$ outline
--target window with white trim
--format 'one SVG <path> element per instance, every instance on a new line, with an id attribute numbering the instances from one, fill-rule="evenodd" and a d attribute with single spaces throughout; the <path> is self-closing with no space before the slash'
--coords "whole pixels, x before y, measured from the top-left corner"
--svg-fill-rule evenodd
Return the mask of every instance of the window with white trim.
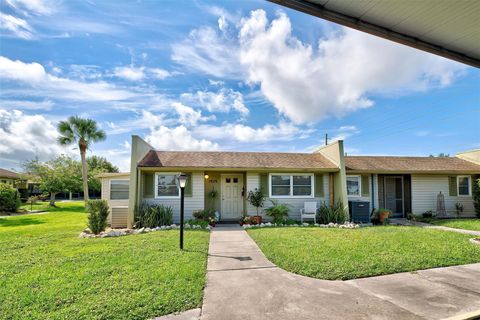
<path id="1" fill-rule="evenodd" d="M 276 197 L 280 198 L 289 197 L 313 197 L 313 174 L 270 174 L 270 197 Z"/>
<path id="2" fill-rule="evenodd" d="M 180 190 L 177 184 L 177 173 L 156 173 L 155 186 L 156 191 L 154 196 L 157 198 L 176 198 L 180 197 Z"/>
<path id="3" fill-rule="evenodd" d="M 347 176 L 346 180 L 347 184 L 347 195 L 350 196 L 360 196 L 361 194 L 361 189 L 360 176 Z"/>
<path id="4" fill-rule="evenodd" d="M 472 177 L 468 176 L 457 176 L 457 194 L 460 196 L 470 196 L 471 194 L 470 185 L 471 187 L 470 178 Z"/>
<path id="5" fill-rule="evenodd" d="M 125 180 L 115 179 L 114 180 L 110 180 L 110 200 L 125 200 L 129 199 L 129 180 Z"/>

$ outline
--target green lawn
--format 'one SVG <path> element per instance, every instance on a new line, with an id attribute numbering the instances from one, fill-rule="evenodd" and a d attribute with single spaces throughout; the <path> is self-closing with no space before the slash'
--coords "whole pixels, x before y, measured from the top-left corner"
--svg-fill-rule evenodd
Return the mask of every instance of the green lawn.
<path id="1" fill-rule="evenodd" d="M 85 227 L 86 217 L 82 202 L 57 204 L 61 207 L 47 214 L 27 215 L 0 219 L 0 319 L 144 319 L 201 306 L 205 281 L 209 233 L 205 231 L 186 231 L 185 240 L 186 252 L 180 253 L 178 247 L 178 231 L 174 230 L 112 238 L 79 239 L 78 235 Z"/>
<path id="2" fill-rule="evenodd" d="M 49 203 L 49 201 L 39 201 L 32 205 L 31 205 L 28 203 L 23 203 L 20 208 L 20 210 L 25 210 L 30 211 L 31 209 L 36 210 L 50 210 Z M 58 207 L 58 205 L 62 202 L 56 202 Z"/>
<path id="3" fill-rule="evenodd" d="M 248 233 L 255 240 L 269 260 L 286 270 L 299 274 L 320 279 L 340 279 L 344 280 L 445 266 L 457 265 L 480 262 L 480 246 L 472 245 L 468 240 L 471 236 L 457 233 L 414 227 L 372 227 L 356 229 L 288 228 L 277 228 L 249 229 Z"/>
<path id="4" fill-rule="evenodd" d="M 434 219 L 427 222 L 436 225 L 449 227 L 454 228 L 465 229 L 469 230 L 480 231 L 480 219 L 479 218 L 475 219 Z"/>

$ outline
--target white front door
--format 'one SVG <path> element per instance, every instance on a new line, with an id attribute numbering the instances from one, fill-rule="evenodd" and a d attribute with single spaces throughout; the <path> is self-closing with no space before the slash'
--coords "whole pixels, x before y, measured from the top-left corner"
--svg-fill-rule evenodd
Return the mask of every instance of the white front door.
<path id="1" fill-rule="evenodd" d="M 221 209 L 222 207 L 221 216 L 222 220 L 225 219 L 240 219 L 242 215 L 243 207 L 243 198 L 242 194 L 243 188 L 243 175 L 239 174 L 222 174 L 221 177 L 222 180 L 221 185 Z"/>

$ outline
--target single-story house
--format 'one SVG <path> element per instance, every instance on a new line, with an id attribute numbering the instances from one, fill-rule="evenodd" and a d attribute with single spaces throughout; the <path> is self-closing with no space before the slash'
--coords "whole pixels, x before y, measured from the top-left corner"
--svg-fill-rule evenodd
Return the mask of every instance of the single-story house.
<path id="1" fill-rule="evenodd" d="M 391 209 L 396 217 L 403 217 L 410 212 L 417 214 L 430 210 L 436 210 L 437 195 L 440 191 L 444 194 L 447 213 L 453 214 L 456 202 L 464 203 L 464 216 L 473 216 L 472 185 L 473 181 L 480 173 L 480 154 L 480 150 L 469 152 L 465 155 L 448 158 L 418 157 L 358 157 L 344 156 L 343 141 L 338 141 L 323 147 L 312 153 L 240 152 L 172 151 L 156 150 L 138 136 L 132 136 L 131 173 L 99 175 L 102 179 L 102 198 L 108 200 L 112 211 L 110 222 L 113 227 L 133 227 L 135 207 L 144 202 L 163 204 L 173 208 L 174 222 L 178 224 L 180 213 L 180 194 L 175 178 L 181 171 L 188 176 L 185 191 L 185 219 L 191 219 L 193 211 L 210 208 L 219 212 L 221 221 L 238 221 L 244 214 L 253 215 L 257 211 L 247 201 L 247 193 L 261 187 L 267 197 L 266 206 L 271 206 L 271 200 L 289 205 L 291 218 L 298 219 L 305 202 L 316 201 L 318 207 L 324 202 L 328 204 L 340 201 L 351 208 L 362 209 L 368 222 L 373 209 L 383 207 Z"/>
<path id="2" fill-rule="evenodd" d="M 473 205 L 472 192 L 474 180 L 480 176 L 480 164 L 457 157 L 406 157 L 384 156 L 345 156 L 345 163 L 347 178 L 347 196 L 351 207 L 362 205 L 368 207 L 368 213 L 377 208 L 386 208 L 391 210 L 394 217 L 403 218 L 409 213 L 420 214 L 431 210 L 436 212 L 438 196 L 442 192 L 446 216 L 456 216 L 456 203 L 460 203 L 464 206 L 461 216 L 467 217 L 475 214 Z"/>
<path id="3" fill-rule="evenodd" d="M 9 185 L 15 186 L 17 182 L 19 182 L 21 179 L 20 175 L 14 172 L 4 169 L 0 168 L 0 183 L 11 184 Z"/>

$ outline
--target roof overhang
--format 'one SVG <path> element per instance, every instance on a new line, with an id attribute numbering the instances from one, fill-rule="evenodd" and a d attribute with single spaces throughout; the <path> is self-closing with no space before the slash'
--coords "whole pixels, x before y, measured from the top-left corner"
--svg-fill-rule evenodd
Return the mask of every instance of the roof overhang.
<path id="1" fill-rule="evenodd" d="M 137 166 L 138 170 L 142 171 L 161 172 L 203 172 L 207 171 L 212 172 L 270 172 L 288 172 L 298 173 L 321 172 L 327 173 L 330 172 L 337 172 L 340 170 L 337 168 L 251 168 L 229 167 L 147 167 Z"/>
<path id="2" fill-rule="evenodd" d="M 439 1 L 435 0 L 407 1 L 358 0 L 354 1 L 336 0 L 269 0 L 269 1 L 348 27 L 431 53 L 475 67 L 480 68 L 480 1 Z"/>
<path id="3" fill-rule="evenodd" d="M 414 170 L 408 171 L 400 170 L 396 171 L 374 170 L 356 170 L 346 169 L 347 174 L 372 174 L 395 175 L 412 174 L 421 175 L 476 175 L 480 173 L 477 171 L 447 171 L 443 170 L 435 171 L 426 171 Z"/>

